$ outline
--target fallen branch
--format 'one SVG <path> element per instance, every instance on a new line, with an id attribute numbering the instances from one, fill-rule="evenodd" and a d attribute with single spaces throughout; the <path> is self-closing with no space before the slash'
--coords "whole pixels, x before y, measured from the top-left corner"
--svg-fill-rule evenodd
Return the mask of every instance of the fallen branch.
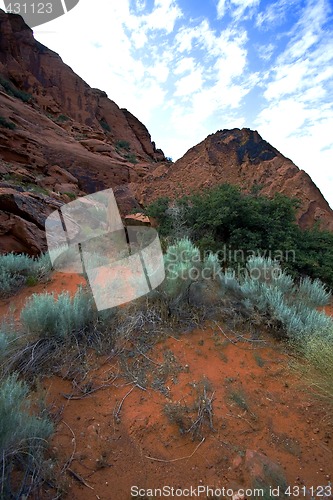
<path id="1" fill-rule="evenodd" d="M 121 401 L 116 412 L 114 414 L 114 418 L 118 424 L 120 420 L 119 415 L 120 412 L 123 404 L 125 400 L 131 393 L 134 390 L 136 386 L 135 384 L 125 395 Z"/>
<path id="2" fill-rule="evenodd" d="M 61 471 L 61 474 L 68 470 L 74 458 L 76 451 L 76 438 L 74 432 L 70 426 L 63 420 L 62 419 L 62 423 L 65 424 L 70 431 L 73 437 L 72 439 L 73 445 L 73 450 L 71 456 L 66 462 L 63 467 Z"/>
<path id="3" fill-rule="evenodd" d="M 192 454 L 188 456 L 177 458 L 168 460 L 156 458 L 149 456 L 145 456 L 145 458 L 156 461 L 165 463 L 169 463 L 178 461 L 191 458 L 195 453 L 201 445 L 205 440 L 204 436 L 201 441 L 196 447 Z"/>
<path id="4" fill-rule="evenodd" d="M 94 488 L 87 483 L 80 475 L 71 469 L 69 468 L 67 468 L 67 471 L 79 482 L 88 488 L 94 490 Z"/>

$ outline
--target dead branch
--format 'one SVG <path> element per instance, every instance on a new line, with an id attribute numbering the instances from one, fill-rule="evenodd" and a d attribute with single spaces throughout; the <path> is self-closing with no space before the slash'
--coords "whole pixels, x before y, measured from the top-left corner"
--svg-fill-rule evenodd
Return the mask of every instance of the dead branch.
<path id="1" fill-rule="evenodd" d="M 183 457 L 167 460 L 156 458 L 149 456 L 145 456 L 145 458 L 156 461 L 165 463 L 169 463 L 178 461 L 191 458 L 196 452 L 201 445 L 205 440 L 204 436 L 201 441 L 196 447 L 194 451 L 193 451 L 191 455 Z"/>

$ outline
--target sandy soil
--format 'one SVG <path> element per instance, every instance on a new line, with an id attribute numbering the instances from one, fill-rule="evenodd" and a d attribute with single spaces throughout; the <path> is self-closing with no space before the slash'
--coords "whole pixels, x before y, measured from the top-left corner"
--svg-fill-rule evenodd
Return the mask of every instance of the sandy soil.
<path id="1" fill-rule="evenodd" d="M 64 499 L 125 500 L 131 498 L 131 486 L 146 490 L 166 486 L 177 488 L 203 487 L 240 489 L 258 486 L 280 486 L 279 499 L 286 485 L 301 487 L 300 496 L 292 495 L 286 498 L 312 498 L 302 487 L 329 485 L 333 475 L 332 419 L 321 402 L 313 398 L 308 388 L 290 367 L 293 359 L 282 344 L 264 332 L 242 331 L 240 335 L 228 324 L 211 322 L 183 331 L 171 331 L 158 340 L 151 349 L 143 351 L 142 332 L 138 332 L 138 340 L 126 343 L 119 354 L 112 353 L 108 356 L 93 357 L 95 368 L 73 382 L 54 376 L 43 380 L 49 405 L 60 412 L 59 424 L 52 442 L 52 456 L 56 457 L 63 472 Z M 14 305 L 17 313 L 32 292 L 70 290 L 72 294 L 83 281 L 79 276 L 57 274 L 46 284 L 23 290 L 13 298 L 0 304 L 1 315 Z M 141 498 L 161 498 L 148 491 Z M 204 492 L 200 498 L 215 498 Z M 249 494 L 242 498 L 256 498 Z M 332 313 L 333 308 L 327 308 L 327 312 Z"/>

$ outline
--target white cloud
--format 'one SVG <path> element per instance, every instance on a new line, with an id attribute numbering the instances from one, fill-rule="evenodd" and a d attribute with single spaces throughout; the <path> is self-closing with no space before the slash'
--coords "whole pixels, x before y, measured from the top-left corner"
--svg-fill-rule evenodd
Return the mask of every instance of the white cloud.
<path id="1" fill-rule="evenodd" d="M 243 17 L 244 19 L 244 14 L 247 9 L 251 10 L 250 11 L 249 16 L 250 18 L 253 14 L 255 8 L 259 6 L 260 0 L 219 0 L 217 4 L 217 16 L 219 20 L 225 15 L 228 9 L 232 16 L 238 20 Z"/>
<path id="2" fill-rule="evenodd" d="M 195 59 L 192 57 L 182 57 L 176 64 L 176 66 L 174 70 L 174 74 L 180 74 L 184 73 L 188 71 L 193 71 L 195 67 Z"/>
<path id="3" fill-rule="evenodd" d="M 256 21 L 256 26 L 260 28 L 265 30 L 270 29 L 272 25 L 277 26 L 286 20 L 287 14 L 288 9 L 293 8 L 301 1 L 299 0 L 279 0 L 275 2 L 270 3 L 265 6 L 265 10 L 263 10 L 257 14 Z"/>
<path id="4" fill-rule="evenodd" d="M 272 57 L 275 50 L 275 48 L 274 44 L 270 43 L 266 45 L 256 45 L 256 49 L 260 58 L 264 61 L 269 61 Z"/>
<path id="5" fill-rule="evenodd" d="M 178 96 L 182 97 L 197 92 L 202 89 L 203 83 L 202 68 L 199 67 L 194 70 L 188 75 L 183 77 L 176 82 L 176 91 L 174 92 L 174 96 Z"/>
<path id="6" fill-rule="evenodd" d="M 217 6 L 217 15 L 218 19 L 221 19 L 224 15 L 226 11 L 226 0 L 219 0 Z"/>

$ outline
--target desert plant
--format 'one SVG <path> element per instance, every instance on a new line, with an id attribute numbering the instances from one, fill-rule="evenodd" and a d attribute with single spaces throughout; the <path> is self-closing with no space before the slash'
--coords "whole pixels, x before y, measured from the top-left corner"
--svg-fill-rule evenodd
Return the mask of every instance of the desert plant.
<path id="1" fill-rule="evenodd" d="M 0 476 L 0 492 L 1 498 L 27 498 L 42 481 L 40 473 L 43 463 L 43 455 L 47 445 L 47 440 L 53 432 L 53 425 L 48 418 L 32 414 L 30 407 L 28 385 L 18 380 L 17 374 L 13 374 L 0 383 L 0 468 L 2 472 Z M 15 474 L 15 481 L 12 480 Z"/>
<path id="2" fill-rule="evenodd" d="M 134 164 L 138 163 L 138 161 L 136 155 L 133 153 L 126 153 L 124 157 L 126 159 L 130 162 Z"/>
<path id="3" fill-rule="evenodd" d="M 36 335 L 40 338 L 53 338 L 64 339 L 76 336 L 83 332 L 94 319 L 94 312 L 92 298 L 85 292 L 81 289 L 79 289 L 72 300 L 68 292 L 61 293 L 57 298 L 52 294 L 33 294 L 26 306 L 22 309 L 20 317 L 22 325 L 30 333 Z"/>
<path id="4" fill-rule="evenodd" d="M 54 120 L 59 123 L 64 123 L 70 120 L 70 119 L 67 115 L 61 114 Z"/>
<path id="5" fill-rule="evenodd" d="M 107 121 L 103 119 L 99 122 L 101 126 L 106 132 L 111 132 L 111 128 L 107 122 L 105 122 Z"/>
<path id="6" fill-rule="evenodd" d="M 8 120 L 1 116 L 0 117 L 0 126 L 4 128 L 7 128 L 13 130 L 16 128 L 16 124 Z"/>
<path id="7" fill-rule="evenodd" d="M 328 304 L 331 297 L 330 293 L 322 282 L 318 279 L 312 280 L 308 277 L 306 277 L 301 279 L 297 292 L 298 296 L 298 300 L 301 301 L 310 307 L 317 307 L 324 306 Z"/>
<path id="8" fill-rule="evenodd" d="M 32 98 L 31 94 L 29 94 L 16 88 L 16 87 L 13 83 L 6 79 L 1 75 L 0 76 L 0 84 L 4 89 L 7 94 L 18 98 L 24 102 L 30 102 Z"/>
<path id="9" fill-rule="evenodd" d="M 308 363 L 301 363 L 297 360 L 294 364 L 294 368 L 296 368 L 298 373 L 302 373 L 302 380 L 306 382 L 308 386 L 314 391 L 316 395 L 325 400 L 332 409 L 333 407 L 333 371 L 332 373 L 333 359 L 332 338 L 330 339 L 324 338 L 320 336 L 313 336 L 306 342 L 302 344 L 301 351 Z"/>
<path id="10" fill-rule="evenodd" d="M 8 296 L 14 293 L 29 280 L 35 282 L 45 278 L 48 276 L 51 270 L 51 262 L 48 254 L 42 254 L 38 257 L 30 257 L 24 254 L 20 254 L 8 253 L 10 254 L 0 255 L 0 296 Z"/>
<path id="11" fill-rule="evenodd" d="M 312 279 L 317 278 L 333 287 L 333 236 L 331 232 L 321 230 L 318 226 L 304 231 L 296 223 L 297 200 L 280 195 L 270 199 L 262 195 L 241 192 L 239 188 L 225 184 L 209 189 L 205 189 L 190 196 L 181 196 L 172 201 L 166 198 L 157 199 L 145 209 L 146 214 L 157 219 L 160 235 L 173 238 L 173 212 L 168 210 L 172 206 L 181 206 L 186 214 L 183 229 L 185 234 L 189 234 L 192 240 L 199 248 L 201 252 L 208 250 L 219 253 L 223 247 L 229 249 L 223 257 L 224 266 L 237 267 L 238 262 L 244 263 L 243 255 L 247 256 L 254 251 L 259 255 L 270 255 L 279 257 L 283 268 L 294 277 L 309 275 Z"/>
<path id="12" fill-rule="evenodd" d="M 164 261 L 166 277 L 161 286 L 161 290 L 165 293 L 167 298 L 171 301 L 179 302 L 185 299 L 189 287 L 192 282 L 198 279 L 201 267 L 200 251 L 192 243 L 188 238 L 179 239 L 174 245 L 169 246 L 164 257 Z"/>
<path id="13" fill-rule="evenodd" d="M 118 140 L 116 143 L 116 148 L 121 149 L 123 149 L 127 151 L 130 151 L 131 147 L 129 142 L 125 140 Z"/>

